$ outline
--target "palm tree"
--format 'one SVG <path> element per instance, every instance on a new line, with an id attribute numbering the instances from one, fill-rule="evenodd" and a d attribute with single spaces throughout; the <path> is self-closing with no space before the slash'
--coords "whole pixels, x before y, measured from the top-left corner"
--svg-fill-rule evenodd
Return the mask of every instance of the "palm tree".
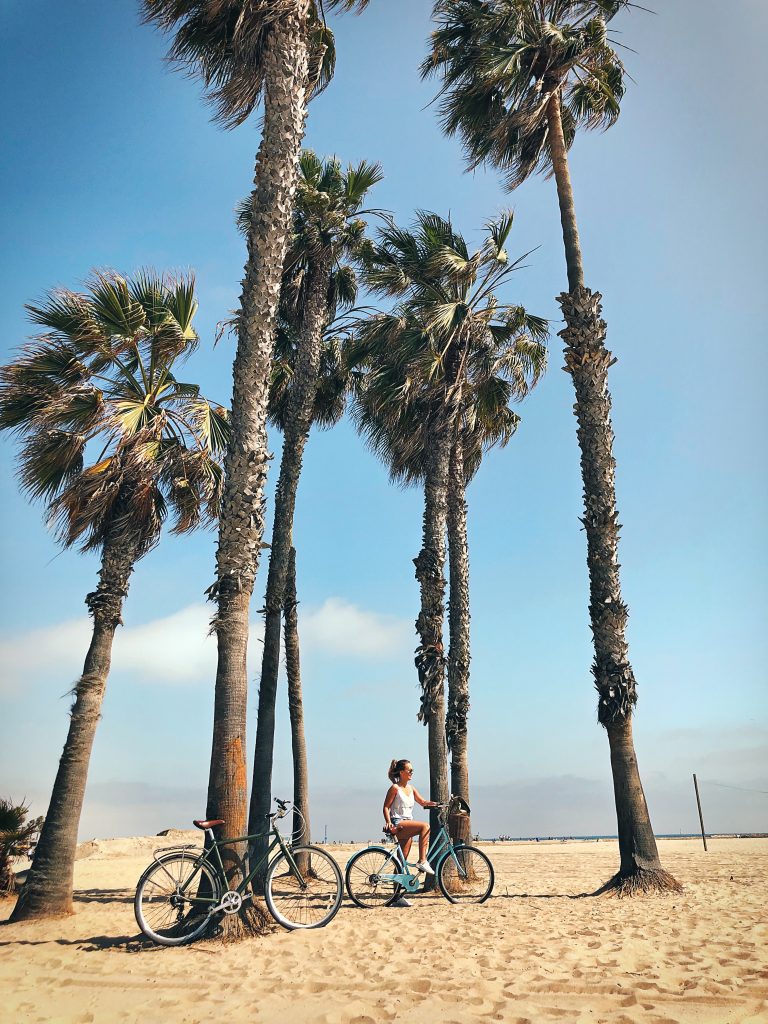
<path id="1" fill-rule="evenodd" d="M 248 616 L 264 530 L 264 490 L 268 461 L 266 418 L 276 316 L 283 264 L 290 235 L 294 193 L 308 101 L 328 83 L 333 72 L 333 37 L 322 18 L 322 6 L 313 0 L 141 0 L 144 18 L 175 34 L 169 55 L 180 67 L 201 79 L 220 123 L 229 128 L 243 123 L 263 100 L 263 131 L 256 159 L 247 238 L 247 255 L 237 325 L 237 350 L 233 368 L 232 439 L 225 461 L 226 478 L 220 521 L 215 581 L 208 594 L 218 604 L 213 623 L 219 645 L 207 814 L 225 820 L 228 835 L 245 833 L 247 796 L 246 734 Z M 329 0 L 327 7 L 361 11 L 369 0 Z M 225 920 L 228 933 L 241 931 L 235 914 Z M 237 861 L 241 852 L 234 848 L 227 855 Z"/>
<path id="2" fill-rule="evenodd" d="M 468 362 L 467 387 L 456 427 L 448 478 L 447 524 L 449 575 L 449 628 L 450 642 L 447 667 L 448 697 L 446 731 L 451 760 L 451 792 L 469 803 L 467 718 L 469 710 L 470 621 L 466 487 L 479 470 L 485 452 L 496 446 L 506 446 L 519 426 L 519 416 L 510 406 L 510 402 L 523 400 L 539 380 L 546 366 L 545 325 L 537 323 L 534 337 L 525 332 L 521 322 L 521 332 L 499 340 L 490 332 L 473 338 Z M 469 815 L 460 815 L 450 824 L 454 840 L 468 840 L 472 836 Z"/>
<path id="3" fill-rule="evenodd" d="M 298 608 L 295 546 L 290 546 L 283 606 L 284 638 L 293 766 L 293 796 L 295 809 L 293 834 L 296 845 L 311 842 L 308 763 L 305 738 L 298 624 Z M 332 335 L 323 341 L 312 420 L 312 424 L 326 430 L 338 423 L 344 412 L 350 376 L 342 354 L 342 347 L 339 337 Z M 270 396 L 270 420 L 278 427 L 285 423 L 288 390 L 292 376 L 291 361 L 294 353 L 290 344 L 290 331 L 279 331 L 276 357 Z M 338 283 L 344 281 L 343 288 L 355 282 L 346 272 L 350 267 L 340 267 L 335 275 L 337 297 L 331 301 L 334 307 L 341 302 Z M 354 289 L 349 295 L 348 302 L 354 302 Z"/>
<path id="4" fill-rule="evenodd" d="M 71 912 L 74 855 L 91 751 L 109 671 L 113 640 L 135 563 L 158 542 L 163 522 L 171 513 L 174 533 L 185 533 L 217 518 L 223 475 L 216 458 L 230 438 L 227 412 L 200 396 L 198 386 L 177 380 L 174 370 L 198 343 L 192 323 L 197 307 L 192 276 L 175 280 L 143 271 L 129 281 L 112 272 L 95 274 L 84 294 L 64 290 L 51 293 L 40 306 L 27 306 L 31 320 L 47 331 L 21 350 L 16 360 L 0 369 L 0 427 L 20 436 L 19 475 L 24 490 L 44 502 L 61 544 L 101 553 L 98 586 L 85 600 L 93 620 L 93 633 L 82 674 L 74 688 L 70 725 L 35 859 L 12 916 L 16 920 Z"/>
<path id="5" fill-rule="evenodd" d="M 422 73 L 441 75 L 441 116 L 446 132 L 460 136 L 472 168 L 486 161 L 503 170 L 508 187 L 513 189 L 539 170 L 554 175 L 561 216 L 569 290 L 558 297 L 566 324 L 560 335 L 565 343 L 565 368 L 574 381 L 584 495 L 590 586 L 590 615 L 595 653 L 593 672 L 598 693 L 598 719 L 608 733 L 618 824 L 621 868 L 607 886 L 630 892 L 636 889 L 678 889 L 678 884 L 661 866 L 634 752 L 631 716 L 638 697 L 626 639 L 627 608 L 621 597 L 617 551 L 619 527 L 615 495 L 615 466 L 607 371 L 613 360 L 605 346 L 606 326 L 601 317 L 601 295 L 586 288 L 567 153 L 579 128 L 608 128 L 617 120 L 624 91 L 624 68 L 609 39 L 609 25 L 620 11 L 634 5 L 628 0 L 436 0 L 435 11 L 439 23 Z"/>
<path id="6" fill-rule="evenodd" d="M 297 812 L 294 816 L 293 838 L 297 845 L 311 842 L 308 763 L 305 738 L 298 624 L 298 608 L 295 547 L 290 545 L 283 605 L 284 638 L 293 767 L 293 801 Z M 342 347 L 338 337 L 332 335 L 323 342 L 312 420 L 312 424 L 324 429 L 330 428 L 340 420 L 345 408 L 350 376 L 342 354 Z M 279 427 L 285 421 L 288 387 L 292 374 L 290 345 L 284 344 L 291 332 L 278 332 L 277 355 L 270 394 L 270 420 Z"/>
<path id="7" fill-rule="evenodd" d="M 309 806 L 309 777 L 304 720 L 298 624 L 298 603 L 296 577 L 296 550 L 292 545 L 289 554 L 283 609 L 284 637 L 293 769 L 293 795 L 294 811 L 293 838 L 297 845 L 311 843 L 311 830 Z M 309 859 L 307 855 L 296 855 L 303 859 L 302 871 L 309 871 Z"/>
<path id="8" fill-rule="evenodd" d="M 358 257 L 364 244 L 365 221 L 360 217 L 365 196 L 382 177 L 380 165 L 363 162 L 344 170 L 336 157 L 323 162 L 311 150 L 301 152 L 292 235 L 285 261 L 279 310 L 278 349 L 271 394 L 270 417 L 283 431 L 283 449 L 275 499 L 275 511 L 265 605 L 265 633 L 259 694 L 258 718 L 249 826 L 254 833 L 270 809 L 276 698 L 280 651 L 281 625 L 296 498 L 305 447 L 313 421 L 330 426 L 343 411 L 343 391 L 340 409 L 337 391 L 339 357 L 337 340 L 324 345 L 324 335 L 339 307 L 348 308 L 355 302 L 356 286 L 354 271 L 345 260 Z M 321 367 L 326 371 L 321 385 Z"/>
<path id="9" fill-rule="evenodd" d="M 401 299 L 394 309 L 363 322 L 350 354 L 351 361 L 365 365 L 367 371 L 356 401 L 357 425 L 373 448 L 389 463 L 393 478 L 423 479 L 425 497 L 421 554 L 414 560 L 421 593 L 421 607 L 416 626 L 420 641 L 415 655 L 422 697 L 418 718 L 427 724 L 430 772 L 430 798 L 442 803 L 448 798 L 445 691 L 446 660 L 443 646 L 445 541 L 451 457 L 472 390 L 475 361 L 486 345 L 511 351 L 527 332 L 538 338 L 547 333 L 545 322 L 526 313 L 522 307 L 498 302 L 497 291 L 522 260 L 511 262 L 505 247 L 514 221 L 511 212 L 486 225 L 486 237 L 481 247 L 471 255 L 464 239 L 446 219 L 420 211 L 412 231 L 390 225 L 380 230 L 378 244 L 368 256 L 367 283 L 374 290 Z"/>
<path id="10" fill-rule="evenodd" d="M 12 858 L 26 854 L 34 838 L 39 832 L 43 823 L 42 817 L 26 821 L 30 808 L 23 803 L 16 806 L 11 799 L 0 798 L 0 898 L 11 896 L 16 892 L 16 879 L 11 862 Z"/>

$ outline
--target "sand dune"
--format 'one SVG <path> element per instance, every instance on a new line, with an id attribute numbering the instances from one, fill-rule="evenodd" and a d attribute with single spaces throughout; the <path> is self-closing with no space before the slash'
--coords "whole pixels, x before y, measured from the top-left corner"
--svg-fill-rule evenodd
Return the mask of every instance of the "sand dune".
<path id="1" fill-rule="evenodd" d="M 487 845 L 498 875 L 494 896 L 484 906 L 454 907 L 438 896 L 417 896 L 411 909 L 358 910 L 346 900 L 334 921 L 324 930 L 290 933 L 278 928 L 267 937 L 226 946 L 210 940 L 180 949 L 159 949 L 139 941 L 132 905 L 134 886 L 154 847 L 186 839 L 185 832 L 168 836 L 83 843 L 76 866 L 76 915 L 62 920 L 6 925 L 0 929 L 0 1021 L 48 1024 L 155 1023 L 196 1024 L 216 1019 L 291 1024 L 376 1024 L 389 1021 L 530 1024 L 550 1021 L 586 1024 L 765 1024 L 768 1019 L 768 924 L 766 918 L 768 839 L 713 839 L 707 854 L 695 840 L 661 841 L 662 861 L 686 886 L 683 895 L 626 900 L 578 898 L 612 874 L 618 859 L 614 842 Z M 329 847 L 343 864 L 356 847 Z M 0 919 L 10 914 L 11 901 L 0 904 Z"/>

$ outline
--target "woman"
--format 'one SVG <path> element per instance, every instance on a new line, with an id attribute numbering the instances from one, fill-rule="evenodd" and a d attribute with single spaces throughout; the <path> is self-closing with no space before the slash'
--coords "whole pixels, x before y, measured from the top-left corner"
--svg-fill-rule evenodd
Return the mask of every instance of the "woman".
<path id="1" fill-rule="evenodd" d="M 432 808 L 438 806 L 436 802 L 424 800 L 411 783 L 413 772 L 411 761 L 405 759 L 391 761 L 388 776 L 392 784 L 387 792 L 383 807 L 385 829 L 397 839 L 403 854 L 403 858 L 407 859 L 413 839 L 418 836 L 419 848 L 419 860 L 416 866 L 419 872 L 433 875 L 434 871 L 427 860 L 427 853 L 430 830 L 428 823 L 413 821 L 413 808 L 416 801 L 422 808 Z M 402 898 L 394 905 L 401 906 L 411 906 L 407 900 Z"/>

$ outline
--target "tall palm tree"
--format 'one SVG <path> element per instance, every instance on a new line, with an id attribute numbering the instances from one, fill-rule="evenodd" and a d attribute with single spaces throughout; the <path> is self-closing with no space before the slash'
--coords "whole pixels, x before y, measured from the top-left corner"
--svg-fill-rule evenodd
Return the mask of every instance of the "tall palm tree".
<path id="1" fill-rule="evenodd" d="M 260 685 L 249 824 L 252 833 L 270 810 L 276 697 L 279 665 L 281 623 L 297 491 L 307 439 L 316 414 L 326 415 L 326 410 L 318 409 L 318 386 L 325 330 L 336 315 L 337 305 L 348 306 L 355 300 L 354 272 L 346 260 L 357 257 L 364 240 L 365 221 L 359 216 L 368 192 L 383 177 L 380 165 L 363 162 L 343 169 L 337 158 L 322 161 L 310 150 L 301 153 L 292 236 L 285 263 L 280 314 L 288 335 L 293 327 L 295 342 L 290 379 L 278 413 L 283 434 L 283 448 L 275 498 L 275 507 L 265 605 L 265 631 Z"/>
<path id="2" fill-rule="evenodd" d="M 328 83 L 333 71 L 333 38 L 322 17 L 322 6 L 314 0 L 141 0 L 144 18 L 175 34 L 169 55 L 179 66 L 201 79 L 220 123 L 229 128 L 243 123 L 263 101 L 263 131 L 256 159 L 237 332 L 237 350 L 233 368 L 232 441 L 225 460 L 226 480 L 222 504 L 215 581 L 208 594 L 218 604 L 213 623 L 218 643 L 213 735 L 207 809 L 210 817 L 224 818 L 228 835 L 245 833 L 247 802 L 246 730 L 248 617 L 250 600 L 259 564 L 264 524 L 264 490 L 268 461 L 266 418 L 275 324 L 283 264 L 290 235 L 294 193 L 308 100 Z M 328 0 L 327 8 L 363 10 L 369 0 Z M 236 914 L 226 920 L 228 933 L 241 931 Z M 226 855 L 236 862 L 242 850 L 232 849 Z"/>
<path id="3" fill-rule="evenodd" d="M 283 606 L 284 639 L 293 767 L 293 799 L 295 809 L 293 835 L 297 845 L 311 842 L 311 831 L 309 801 L 309 778 L 304 721 L 298 621 L 298 604 L 296 574 L 296 551 L 292 544 L 289 554 Z M 344 411 L 350 376 L 343 355 L 339 337 L 331 336 L 323 344 L 312 423 L 322 429 L 330 428 L 340 420 Z M 293 352 L 287 351 L 278 332 L 277 355 L 270 394 L 270 420 L 279 427 L 284 421 L 287 403 L 286 397 L 292 373 L 290 362 Z"/>
<path id="4" fill-rule="evenodd" d="M 522 260 L 511 262 L 505 248 L 513 223 L 511 212 L 486 225 L 486 236 L 480 248 L 471 254 L 463 237 L 443 217 L 420 211 L 412 231 L 392 224 L 380 230 L 377 246 L 368 255 L 367 284 L 372 290 L 401 299 L 394 309 L 363 322 L 350 352 L 351 361 L 363 364 L 367 371 L 355 403 L 358 426 L 373 448 L 389 463 L 394 478 L 423 477 L 425 498 L 421 552 L 414 561 L 421 594 L 421 607 L 416 626 L 420 641 L 415 656 L 422 696 L 419 717 L 428 728 L 431 799 L 442 802 L 448 798 L 445 690 L 446 661 L 443 640 L 445 580 L 444 574 L 450 464 L 467 397 L 471 393 L 474 359 L 484 344 L 514 346 L 526 331 L 539 338 L 546 330 L 545 322 L 526 313 L 522 307 L 500 302 L 496 293 Z"/>
<path id="5" fill-rule="evenodd" d="M 292 545 L 289 554 L 283 609 L 284 627 L 284 638 L 293 770 L 293 799 L 294 813 L 293 838 L 297 845 L 311 843 L 311 830 L 309 806 L 309 775 L 304 721 L 298 622 L 298 603 L 296 577 L 296 550 Z M 302 871 L 309 870 L 306 862 L 302 867 Z"/>
<path id="6" fill-rule="evenodd" d="M 615 493 L 615 466 L 607 371 L 613 360 L 605 346 L 606 326 L 601 317 L 601 295 L 586 288 L 567 153 L 579 128 L 608 128 L 617 120 L 624 91 L 624 68 L 611 43 L 608 27 L 619 12 L 634 5 L 628 0 L 437 0 L 434 9 L 439 22 L 422 72 L 441 76 L 441 116 L 446 132 L 460 135 L 471 166 L 488 162 L 504 171 L 508 187 L 513 189 L 539 170 L 554 176 L 560 208 L 569 290 L 558 297 L 566 324 L 560 335 L 565 343 L 565 368 L 574 382 L 583 481 L 590 585 L 590 615 L 595 653 L 593 672 L 598 695 L 598 719 L 608 733 L 619 835 L 620 868 L 608 885 L 623 891 L 678 888 L 678 883 L 661 866 L 634 752 L 631 716 L 638 697 L 626 639 L 627 608 L 622 599 L 617 552 L 619 527 Z"/>
<path id="7" fill-rule="evenodd" d="M 519 330 L 496 332 L 482 328 L 471 335 L 461 407 L 454 425 L 447 484 L 447 529 L 449 577 L 448 621 L 450 642 L 447 660 L 447 708 L 445 728 L 450 761 L 450 791 L 469 803 L 468 734 L 470 642 L 469 575 L 466 487 L 479 470 L 485 452 L 496 446 L 506 446 L 518 427 L 519 417 L 509 403 L 523 399 L 539 379 L 546 365 L 545 322 L 530 317 L 527 323 L 523 310 L 518 311 Z M 402 422 L 376 415 L 363 379 L 356 406 L 357 421 L 372 447 L 389 466 L 391 479 L 402 484 L 424 484 L 428 465 L 429 438 L 423 426 L 429 421 L 430 386 L 426 381 L 419 394 L 411 383 L 408 405 L 401 407 Z M 449 822 L 453 839 L 466 839 L 472 831 L 468 814 Z M 401 367 L 403 385 L 407 376 L 407 367 Z M 525 328 L 533 322 L 535 337 Z"/>
<path id="8" fill-rule="evenodd" d="M 447 668 L 448 696 L 446 731 L 451 760 L 451 791 L 469 803 L 468 759 L 468 735 L 470 643 L 469 569 L 466 487 L 479 470 L 485 452 L 496 446 L 506 446 L 519 425 L 519 416 L 510 406 L 510 402 L 523 400 L 539 380 L 546 366 L 545 325 L 537 323 L 535 337 L 525 332 L 497 340 L 490 331 L 472 339 L 465 396 L 456 426 L 448 477 L 447 524 L 449 575 L 449 648 Z M 468 840 L 472 834 L 469 815 L 461 815 L 452 824 L 452 834 L 455 840 Z"/>
<path id="9" fill-rule="evenodd" d="M 265 606 L 265 632 L 260 683 L 249 831 L 256 832 L 270 810 L 276 699 L 280 651 L 281 626 L 296 498 L 305 447 L 313 421 L 331 425 L 344 409 L 337 393 L 338 341 L 324 344 L 324 335 L 338 308 L 352 306 L 357 292 L 354 271 L 347 261 L 358 257 L 365 240 L 365 222 L 360 215 L 366 195 L 382 177 L 381 166 L 364 162 L 343 169 L 336 157 L 322 162 L 311 150 L 303 150 L 299 163 L 299 179 L 295 196 L 292 235 L 284 265 L 279 312 L 278 349 L 271 392 L 270 417 L 283 432 L 283 447 L 275 499 L 275 508 Z M 321 383 L 321 365 L 326 372 Z"/>
<path id="10" fill-rule="evenodd" d="M 34 862 L 12 916 L 16 920 L 71 912 L 74 856 L 90 756 L 110 666 L 112 644 L 135 563 L 158 542 L 163 522 L 171 513 L 174 533 L 185 533 L 217 519 L 223 475 L 217 458 L 230 438 L 227 412 L 200 396 L 198 386 L 177 380 L 175 369 L 198 343 L 192 321 L 197 309 L 192 276 L 176 280 L 143 271 L 129 281 L 112 272 L 95 274 L 84 294 L 61 290 L 50 294 L 40 306 L 27 306 L 32 321 L 47 331 L 21 350 L 16 360 L 0 369 L 0 427 L 20 436 L 19 473 L 22 486 L 33 498 L 43 500 L 62 545 L 101 553 L 99 584 L 86 598 L 94 629 L 82 674 L 74 688 L 70 725 Z"/>

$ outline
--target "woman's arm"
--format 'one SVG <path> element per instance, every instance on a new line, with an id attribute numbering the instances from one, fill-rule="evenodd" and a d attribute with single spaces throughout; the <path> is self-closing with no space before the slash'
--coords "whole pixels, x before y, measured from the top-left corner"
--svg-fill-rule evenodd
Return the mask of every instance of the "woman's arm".
<path id="1" fill-rule="evenodd" d="M 397 793 L 397 787 L 393 784 L 387 792 L 383 807 L 383 813 L 386 825 L 387 828 L 392 832 L 395 828 L 390 819 L 390 810 Z"/>
<path id="2" fill-rule="evenodd" d="M 414 797 L 417 803 L 424 808 L 433 808 L 439 805 L 434 801 L 428 801 L 424 799 L 414 787 L 412 787 L 413 791 Z"/>

